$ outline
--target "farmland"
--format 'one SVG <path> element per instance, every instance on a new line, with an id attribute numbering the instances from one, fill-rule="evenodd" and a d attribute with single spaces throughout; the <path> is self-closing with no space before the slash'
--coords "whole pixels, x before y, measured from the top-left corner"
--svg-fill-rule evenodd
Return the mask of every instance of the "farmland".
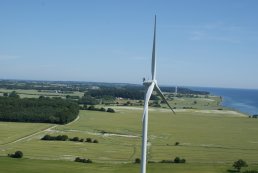
<path id="1" fill-rule="evenodd" d="M 104 173 L 123 172 L 127 173 L 139 172 L 139 164 L 134 163 L 136 158 L 140 158 L 141 148 L 141 128 L 143 100 L 139 96 L 143 89 L 137 86 L 129 86 L 118 85 L 116 90 L 105 84 L 99 86 L 78 84 L 61 84 L 52 83 L 35 88 L 39 84 L 6 84 L 0 91 L 0 97 L 8 97 L 14 90 L 21 99 L 25 98 L 56 97 L 69 100 L 79 104 L 81 108 L 79 115 L 74 121 L 64 125 L 57 124 L 20 122 L 0 122 L 0 172 L 24 172 L 28 173 L 37 172 L 76 172 Z M 150 162 L 147 167 L 148 172 L 155 173 L 179 172 L 202 173 L 222 173 L 232 169 L 232 163 L 240 158 L 248 162 L 249 167 L 244 169 L 258 169 L 257 159 L 258 151 L 258 120 L 220 106 L 221 97 L 196 92 L 182 88 L 183 93 L 179 93 L 176 97 L 173 92 L 169 92 L 170 88 L 163 88 L 168 90 L 164 95 L 175 110 L 175 116 L 159 98 L 155 97 L 150 101 L 149 118 L 148 161 Z M 76 138 L 80 140 L 67 140 L 63 141 L 53 140 L 40 140 L 46 135 L 54 136 L 67 135 L 69 139 Z M 175 156 L 186 160 L 185 164 L 165 163 L 159 163 L 163 160 L 174 160 Z M 25 155 L 22 159 L 15 159 L 6 156 L 19 150 Z M 74 162 L 76 157 L 91 159 L 93 163 L 82 163 Z M 123 98 L 113 96 L 129 89 L 130 93 Z M 86 103 L 94 104 L 96 109 L 90 110 Z M 115 113 L 100 111 L 101 110 L 114 109 Z M 97 143 L 87 142 L 88 139 L 98 141 Z M 107 95 L 110 90 L 113 95 Z"/>
<path id="2" fill-rule="evenodd" d="M 74 158 L 78 156 L 92 159 L 95 162 L 91 165 L 87 165 L 87 170 L 97 171 L 102 172 L 104 168 L 112 172 L 124 170 L 130 172 L 137 172 L 139 165 L 133 163 L 135 158 L 140 158 L 141 130 L 141 111 L 136 107 L 115 107 L 116 113 L 112 114 L 107 112 L 81 111 L 78 118 L 75 122 L 65 125 L 59 125 L 55 126 L 46 124 L 39 125 L 36 130 L 32 123 L 24 123 L 24 127 L 19 123 L 9 123 L 8 126 L 3 126 L 5 122 L 1 123 L 0 130 L 8 135 L 1 135 L 1 139 L 6 139 L 0 146 L 1 163 L 8 162 L 12 165 L 16 162 L 25 162 L 19 166 L 24 167 L 26 164 L 33 163 L 39 170 L 42 165 L 56 165 L 48 171 L 55 171 L 54 167 L 62 168 L 61 164 L 70 165 L 67 170 L 71 169 L 77 165 L 79 170 L 84 169 L 84 165 L 72 162 Z M 152 108 L 150 111 L 149 140 L 149 161 L 156 162 L 149 164 L 149 169 L 155 172 L 160 168 L 166 172 L 176 169 L 179 172 L 189 171 L 218 172 L 224 171 L 231 168 L 232 163 L 237 159 L 241 158 L 247 161 L 251 167 L 257 167 L 258 143 L 257 131 L 258 132 L 257 120 L 248 118 L 242 114 L 236 112 L 224 110 L 218 111 L 188 110 L 177 110 L 176 115 L 171 114 L 168 109 L 158 108 Z M 61 134 L 65 134 L 71 137 L 77 136 L 81 138 L 93 138 L 99 140 L 98 144 L 67 141 L 45 141 L 39 140 L 46 134 L 56 135 Z M 187 159 L 187 163 L 182 165 L 156 163 L 162 160 L 173 159 L 177 156 Z M 24 159 L 19 161 L 4 157 L 4 156 L 15 151 L 20 150 L 24 152 Z M 7 143 L 17 139 L 34 133 L 36 134 L 15 143 Z M 13 127 L 13 130 L 8 131 L 6 127 Z M 176 147 L 174 142 L 181 143 Z M 42 130 L 52 126 L 53 128 Z M 21 127 L 28 129 L 21 130 Z M 1 169 L 8 169 L 1 166 Z M 10 140 L 5 137 L 9 136 Z"/>

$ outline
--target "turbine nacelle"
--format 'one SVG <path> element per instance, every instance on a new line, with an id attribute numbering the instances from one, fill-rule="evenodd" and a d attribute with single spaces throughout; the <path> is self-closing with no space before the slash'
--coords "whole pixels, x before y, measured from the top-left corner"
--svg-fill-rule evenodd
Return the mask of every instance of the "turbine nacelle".
<path id="1" fill-rule="evenodd" d="M 154 84 L 157 85 L 157 80 L 145 80 L 144 82 L 143 80 L 143 84 L 145 87 L 149 87 L 152 83 L 156 83 Z"/>

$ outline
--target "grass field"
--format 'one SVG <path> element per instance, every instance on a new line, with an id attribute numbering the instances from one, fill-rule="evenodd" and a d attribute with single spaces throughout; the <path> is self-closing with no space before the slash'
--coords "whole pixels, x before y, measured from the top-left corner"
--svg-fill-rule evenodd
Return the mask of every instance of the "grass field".
<path id="1" fill-rule="evenodd" d="M 140 158 L 141 132 L 141 119 L 142 109 L 135 107 L 113 107 L 117 110 L 114 114 L 105 112 L 89 111 L 81 111 L 78 120 L 68 125 L 60 125 L 49 128 L 54 125 L 46 124 L 20 123 L 11 123 L 1 122 L 0 125 L 0 146 L 0 172 L 15 172 L 20 169 L 26 172 L 34 172 L 37 168 L 37 172 L 46 171 L 43 167 L 48 167 L 48 172 L 63 172 L 67 171 L 80 172 L 85 170 L 85 172 L 139 172 L 139 165 L 132 164 L 135 158 Z M 246 160 L 252 168 L 257 168 L 258 160 L 258 119 L 248 118 L 242 114 L 236 112 L 224 110 L 183 110 L 185 109 L 176 110 L 176 115 L 174 115 L 167 109 L 151 108 L 149 122 L 149 161 L 158 162 L 162 160 L 173 159 L 177 156 L 186 159 L 187 163 L 178 165 L 170 164 L 152 163 L 148 165 L 149 172 L 169 172 L 173 171 L 178 172 L 224 172 L 228 169 L 230 169 L 233 162 L 240 158 Z M 81 138 L 85 138 L 90 137 L 99 141 L 97 144 L 84 142 L 60 141 L 43 141 L 39 139 L 46 134 L 56 135 L 61 134 L 65 134 L 71 137 L 77 136 Z M 95 163 L 86 165 L 72 162 L 76 156 L 90 158 Z M 14 153 L 17 149 L 24 152 L 24 159 L 18 160 L 5 157 L 8 153 Z M 13 143 L 10 142 L 28 136 L 28 137 Z M 179 146 L 174 146 L 175 142 L 180 142 Z"/>
<path id="2" fill-rule="evenodd" d="M 1 130 L 0 137 L 0 146 L 2 145 L 11 143 L 20 138 L 28 136 L 34 133 L 39 131 L 50 127 L 53 126 L 53 125 L 41 123 L 24 123 L 6 122 L 0 122 L 0 132 Z"/>
<path id="3" fill-rule="evenodd" d="M 84 172 L 89 173 L 135 173 L 139 172 L 140 168 L 140 164 L 102 164 L 98 163 L 88 164 L 84 164 L 66 161 L 62 161 L 60 160 L 56 161 L 42 160 L 20 159 L 13 159 L 0 157 L 0 172 L 17 173 L 39 173 L 43 172 L 52 173 L 80 173 Z M 169 164 L 154 163 L 148 164 L 147 171 L 149 173 L 172 173 L 170 172 L 185 173 L 227 173 L 227 171 L 231 165 L 225 164 L 182 164 Z M 258 167 L 256 166 L 252 166 L 253 169 Z"/>

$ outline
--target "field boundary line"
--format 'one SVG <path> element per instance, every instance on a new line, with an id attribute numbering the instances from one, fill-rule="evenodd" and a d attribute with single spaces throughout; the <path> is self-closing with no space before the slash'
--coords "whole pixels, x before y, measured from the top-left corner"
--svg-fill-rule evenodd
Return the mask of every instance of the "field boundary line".
<path id="1" fill-rule="evenodd" d="M 54 125 L 50 127 L 47 127 L 47 128 L 36 132 L 29 135 L 27 135 L 18 139 L 14 140 L 14 141 L 3 144 L 1 144 L 2 146 L 10 144 L 12 144 L 28 139 L 34 136 L 47 131 L 50 131 L 58 126 L 61 126 L 59 125 Z M 80 116 L 79 118 L 79 114 L 76 119 L 73 121 L 65 125 L 69 125 L 79 120 Z"/>

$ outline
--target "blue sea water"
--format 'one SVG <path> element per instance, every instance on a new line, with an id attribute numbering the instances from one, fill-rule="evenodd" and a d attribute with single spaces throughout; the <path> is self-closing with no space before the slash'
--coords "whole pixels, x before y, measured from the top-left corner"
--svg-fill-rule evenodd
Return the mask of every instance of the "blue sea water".
<path id="1" fill-rule="evenodd" d="M 207 91 L 211 93 L 209 94 L 220 96 L 224 99 L 223 100 L 221 104 L 223 106 L 228 107 L 246 114 L 251 115 L 258 114 L 258 90 L 252 89 L 240 89 L 222 88 L 218 88 L 200 87 L 190 87 L 191 89 L 196 90 Z"/>

